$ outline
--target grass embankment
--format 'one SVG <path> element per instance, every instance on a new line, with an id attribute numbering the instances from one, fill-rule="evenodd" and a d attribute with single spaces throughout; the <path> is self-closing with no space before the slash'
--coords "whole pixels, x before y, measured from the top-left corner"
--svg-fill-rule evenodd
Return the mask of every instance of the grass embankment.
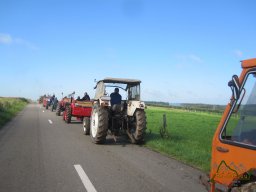
<path id="1" fill-rule="evenodd" d="M 165 108 L 159 107 L 150 107 L 146 110 L 147 118 L 147 126 L 146 143 L 145 145 L 152 149 L 168 155 L 172 157 L 185 163 L 198 168 L 208 173 L 210 169 L 211 147 L 213 135 L 221 118 L 220 114 L 212 114 L 204 112 L 194 112 L 176 109 Z M 166 114 L 167 124 L 167 129 L 169 134 L 168 138 L 162 139 L 160 133 L 160 129 L 163 125 L 163 116 L 164 112 Z"/>
<path id="2" fill-rule="evenodd" d="M 6 98 L 0 97 L 0 128 L 7 122 L 10 120 L 20 111 L 28 104 L 28 100 L 27 100 L 23 98 Z"/>

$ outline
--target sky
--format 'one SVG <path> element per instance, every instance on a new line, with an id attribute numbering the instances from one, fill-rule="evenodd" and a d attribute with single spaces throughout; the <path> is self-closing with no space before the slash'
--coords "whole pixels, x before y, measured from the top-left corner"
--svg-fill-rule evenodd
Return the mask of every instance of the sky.
<path id="1" fill-rule="evenodd" d="M 256 58 L 256 0 L 130 0 L 7 0 L 0 0 L 0 96 L 24 97 L 36 100 L 41 95 L 54 93 L 59 98 L 75 91 L 77 96 L 82 96 L 86 90 L 93 99 L 95 82 L 106 77 L 132 78 L 141 80 L 141 96 L 143 101 L 161 101 L 173 103 L 193 103 L 226 104 L 232 94 L 227 84 L 233 74 L 241 75 L 241 60 L 252 58 Z"/>

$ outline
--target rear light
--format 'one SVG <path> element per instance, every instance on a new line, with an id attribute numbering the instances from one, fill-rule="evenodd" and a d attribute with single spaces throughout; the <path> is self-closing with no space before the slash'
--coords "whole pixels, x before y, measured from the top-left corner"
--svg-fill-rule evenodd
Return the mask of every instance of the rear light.
<path id="1" fill-rule="evenodd" d="M 139 105 L 140 108 L 144 108 L 145 106 L 144 102 L 140 102 Z"/>

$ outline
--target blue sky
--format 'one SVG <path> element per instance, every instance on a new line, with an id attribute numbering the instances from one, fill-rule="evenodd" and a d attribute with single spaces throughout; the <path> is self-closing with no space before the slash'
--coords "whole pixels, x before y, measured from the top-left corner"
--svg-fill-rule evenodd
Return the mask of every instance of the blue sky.
<path id="1" fill-rule="evenodd" d="M 233 74 L 240 74 L 241 70 L 240 60 L 256 57 L 256 27 L 255 23 L 256 15 L 256 2 L 252 0 L 216 0 L 212 1 L 186 0 L 84 0 L 67 1 L 63 0 L 39 0 L 35 1 L 21 0 L 0 0 L 0 65 L 1 69 L 0 82 L 0 96 L 19 96 L 36 99 L 41 95 L 54 93 L 60 98 L 62 92 L 66 95 L 74 91 L 81 97 L 86 90 L 92 98 L 94 94 L 94 79 L 100 80 L 105 77 L 113 77 L 134 78 L 142 80 L 142 99 L 179 103 L 182 102 L 220 104 L 226 104 L 231 94 L 227 84 Z"/>

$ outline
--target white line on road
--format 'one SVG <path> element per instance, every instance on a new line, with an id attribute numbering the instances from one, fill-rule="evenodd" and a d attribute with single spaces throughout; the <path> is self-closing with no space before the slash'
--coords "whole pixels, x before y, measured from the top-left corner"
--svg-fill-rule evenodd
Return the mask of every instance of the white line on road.
<path id="1" fill-rule="evenodd" d="M 48 120 L 50 124 L 54 124 L 53 123 L 50 119 Z"/>
<path id="2" fill-rule="evenodd" d="M 43 112 L 45 112 L 44 109 Z"/>
<path id="3" fill-rule="evenodd" d="M 75 168 L 79 176 L 87 191 L 88 192 L 97 192 L 90 180 L 88 176 L 86 174 L 81 166 L 82 165 L 76 164 L 78 165 L 74 165 Z"/>

